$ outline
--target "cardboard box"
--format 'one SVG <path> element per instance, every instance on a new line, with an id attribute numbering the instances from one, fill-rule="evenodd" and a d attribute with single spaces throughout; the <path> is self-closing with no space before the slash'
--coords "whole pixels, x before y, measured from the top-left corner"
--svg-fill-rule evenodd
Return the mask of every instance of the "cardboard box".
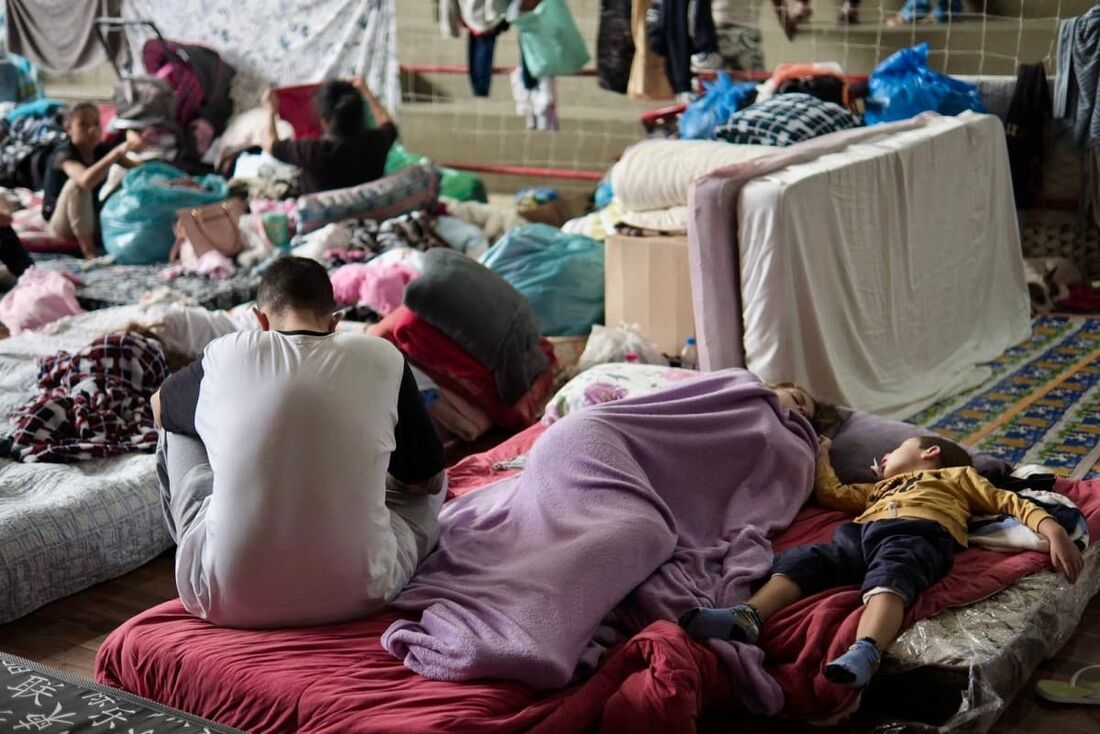
<path id="1" fill-rule="evenodd" d="M 686 338 L 695 334 L 687 236 L 634 237 L 611 235 L 605 241 L 605 323 L 610 326 L 623 322 L 639 324 L 642 333 L 668 355 L 679 355 Z"/>

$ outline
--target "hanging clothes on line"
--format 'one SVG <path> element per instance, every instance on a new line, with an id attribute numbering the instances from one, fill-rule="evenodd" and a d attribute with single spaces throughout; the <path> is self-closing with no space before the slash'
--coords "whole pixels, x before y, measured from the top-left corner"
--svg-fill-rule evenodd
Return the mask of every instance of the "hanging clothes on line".
<path id="1" fill-rule="evenodd" d="M 510 78 L 513 97 L 516 103 L 517 114 L 525 117 L 527 129 L 555 131 L 558 129 L 558 119 L 556 106 L 556 85 L 553 77 L 538 79 L 531 75 L 521 53 L 519 66 L 511 72 Z"/>
<path id="2" fill-rule="evenodd" d="M 1020 64 L 1015 88 L 1005 120 L 1006 139 L 1017 209 L 1030 207 L 1033 199 L 1041 190 L 1044 153 L 1044 129 L 1051 116 L 1051 98 L 1044 64 L 1040 62 L 1032 65 Z"/>
<path id="3" fill-rule="evenodd" d="M 493 70 L 493 64 L 496 41 L 500 31 L 499 25 L 495 30 L 481 33 L 470 30 L 467 42 L 467 63 L 468 75 L 473 95 L 477 97 L 488 97 L 490 93 Z"/>
<path id="4" fill-rule="evenodd" d="M 715 55 L 718 51 L 718 39 L 711 11 L 710 0 L 653 0 L 647 15 L 647 36 L 649 45 L 652 50 L 666 57 L 666 68 L 673 90 L 677 93 L 688 93 L 692 91 L 692 55 Z"/>
<path id="5" fill-rule="evenodd" d="M 602 0 L 597 40 L 597 76 L 599 87 L 622 94 L 627 92 L 635 48 L 632 36 L 632 0 Z"/>
<path id="6" fill-rule="evenodd" d="M 1082 215 L 1100 229 L 1100 4 L 1083 15 L 1062 21 L 1057 46 L 1057 66 L 1054 97 L 1054 115 L 1070 126 L 1075 142 L 1084 149 L 1083 176 L 1079 202 Z"/>

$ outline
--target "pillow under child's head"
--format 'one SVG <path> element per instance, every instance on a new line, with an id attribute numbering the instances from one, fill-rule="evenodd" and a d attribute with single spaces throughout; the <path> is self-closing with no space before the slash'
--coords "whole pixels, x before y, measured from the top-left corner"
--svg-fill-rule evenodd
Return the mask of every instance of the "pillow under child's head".
<path id="1" fill-rule="evenodd" d="M 863 483 L 879 481 L 871 468 L 874 461 L 912 437 L 936 435 L 932 431 L 910 424 L 881 417 L 873 414 L 844 407 L 837 407 L 838 420 L 834 427 L 826 432 L 833 442 L 830 458 L 839 479 L 846 483 Z M 971 452 L 974 466 L 985 477 L 1008 475 L 1012 469 L 1012 464 L 985 452 Z"/>

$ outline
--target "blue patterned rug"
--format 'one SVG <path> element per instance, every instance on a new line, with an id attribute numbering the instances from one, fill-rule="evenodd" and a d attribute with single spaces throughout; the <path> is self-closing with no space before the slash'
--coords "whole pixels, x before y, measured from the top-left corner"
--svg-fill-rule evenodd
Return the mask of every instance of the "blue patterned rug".
<path id="1" fill-rule="evenodd" d="M 989 364 L 994 374 L 986 383 L 966 393 L 942 401 L 907 419 L 948 437 L 992 453 L 1014 463 L 1040 463 L 1060 475 L 1092 479 L 1100 478 L 1100 369 L 1100 317 L 1046 316 L 1034 320 L 1032 337 Z"/>

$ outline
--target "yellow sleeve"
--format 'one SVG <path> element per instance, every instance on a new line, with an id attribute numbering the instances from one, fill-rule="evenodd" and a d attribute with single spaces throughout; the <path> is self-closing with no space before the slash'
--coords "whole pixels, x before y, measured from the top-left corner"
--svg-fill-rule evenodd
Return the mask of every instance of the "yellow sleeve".
<path id="1" fill-rule="evenodd" d="M 967 496 L 971 511 L 983 514 L 1011 515 L 1034 531 L 1038 531 L 1039 524 L 1045 519 L 1051 517 L 1047 512 L 1035 504 L 1018 496 L 1011 492 L 999 489 L 982 477 L 973 468 L 969 468 L 960 476 L 960 482 Z"/>
<path id="2" fill-rule="evenodd" d="M 820 504 L 829 508 L 856 514 L 862 513 L 866 510 L 868 498 L 876 485 L 872 484 L 841 484 L 831 465 L 818 462 L 816 470 L 814 493 L 814 499 Z"/>

